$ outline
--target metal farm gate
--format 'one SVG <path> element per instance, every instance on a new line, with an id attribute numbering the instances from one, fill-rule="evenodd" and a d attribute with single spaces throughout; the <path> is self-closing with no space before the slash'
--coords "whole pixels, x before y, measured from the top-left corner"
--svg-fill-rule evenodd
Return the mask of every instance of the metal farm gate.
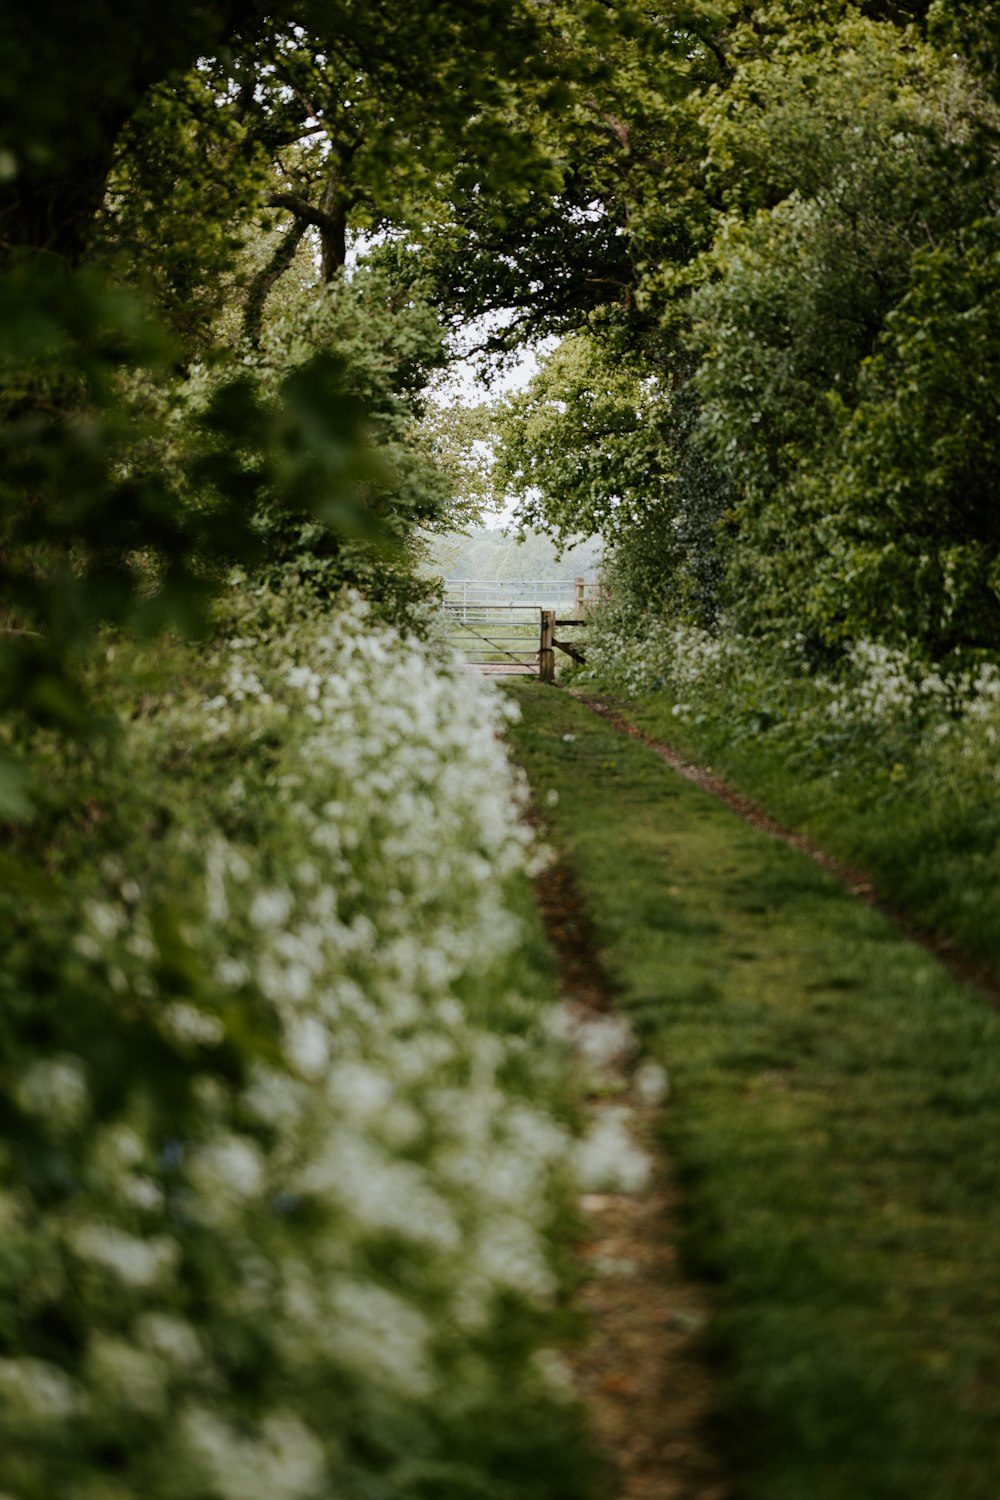
<path id="1" fill-rule="evenodd" d="M 553 675 L 553 647 L 568 649 L 552 638 L 552 624 L 569 625 L 583 622 L 587 599 L 598 586 L 575 577 L 503 583 L 490 580 L 446 580 L 443 601 L 448 639 L 461 653 L 468 668 L 491 674 L 541 675 L 549 681 Z M 578 655 L 571 647 L 568 654 Z"/>

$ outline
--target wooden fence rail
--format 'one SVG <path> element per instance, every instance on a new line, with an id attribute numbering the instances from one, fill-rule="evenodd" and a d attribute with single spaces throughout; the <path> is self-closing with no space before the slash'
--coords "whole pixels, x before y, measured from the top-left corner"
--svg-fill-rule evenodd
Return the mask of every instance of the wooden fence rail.
<path id="1" fill-rule="evenodd" d="M 581 613 L 574 618 L 558 619 L 555 611 L 542 609 L 541 614 L 538 661 L 540 678 L 543 682 L 555 683 L 555 651 L 559 650 L 580 664 L 586 664 L 586 657 L 580 648 L 565 641 L 557 639 L 554 632 L 556 627 L 578 626 L 585 623 L 585 618 Z"/>

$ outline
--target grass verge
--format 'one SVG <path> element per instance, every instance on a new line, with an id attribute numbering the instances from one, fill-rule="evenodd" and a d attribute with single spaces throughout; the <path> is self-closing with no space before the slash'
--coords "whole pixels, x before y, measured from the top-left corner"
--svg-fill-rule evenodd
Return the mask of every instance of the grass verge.
<path id="1" fill-rule="evenodd" d="M 1000 1016 L 806 858 L 750 828 L 706 794 L 675 777 L 649 750 L 621 736 L 567 695 L 527 680 L 506 685 L 524 710 L 510 737 L 555 839 L 574 870 L 599 936 L 603 959 L 649 1052 L 668 1066 L 674 1083 L 667 1130 L 687 1198 L 686 1249 L 716 1287 L 717 1314 L 709 1337 L 722 1372 L 720 1418 L 737 1492 L 748 1500 L 952 1500 L 994 1500 L 1000 1465 Z"/>
<path id="2" fill-rule="evenodd" d="M 924 931 L 951 939 L 962 952 L 1000 978 L 1000 818 L 993 767 L 977 774 L 948 758 L 956 753 L 947 746 L 911 744 L 889 753 L 873 739 L 867 747 L 843 755 L 796 742 L 794 732 L 733 733 L 732 718 L 724 711 L 689 724 L 675 716 L 669 694 L 649 693 L 621 704 L 624 713 L 651 737 L 663 739 L 698 764 L 708 764 L 774 816 L 806 834 L 847 863 L 867 872 L 881 898 L 902 910 Z"/>

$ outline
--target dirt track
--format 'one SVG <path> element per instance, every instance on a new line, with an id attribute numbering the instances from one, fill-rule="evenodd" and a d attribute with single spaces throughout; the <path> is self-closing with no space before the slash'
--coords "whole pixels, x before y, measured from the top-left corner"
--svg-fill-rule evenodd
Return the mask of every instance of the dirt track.
<path id="1" fill-rule="evenodd" d="M 678 1251 L 678 1202 L 670 1168 L 660 1144 L 664 1105 L 644 1103 L 634 1077 L 627 1029 L 622 1022 L 623 1045 L 593 1069 L 590 1109 L 628 1108 L 631 1138 L 651 1162 L 650 1184 L 638 1194 L 589 1194 L 580 1203 L 593 1229 L 578 1248 L 590 1274 L 580 1298 L 592 1324 L 592 1336 L 572 1362 L 578 1388 L 589 1410 L 593 1427 L 614 1476 L 612 1500 L 725 1500 L 728 1490 L 711 1442 L 712 1383 L 701 1353 L 701 1339 L 711 1315 L 704 1289 L 685 1274 Z M 539 905 L 559 964 L 564 998 L 575 1033 L 585 1041 L 587 1026 L 607 1027 L 614 1001 L 571 872 L 559 864 L 548 869 L 538 885 Z"/>

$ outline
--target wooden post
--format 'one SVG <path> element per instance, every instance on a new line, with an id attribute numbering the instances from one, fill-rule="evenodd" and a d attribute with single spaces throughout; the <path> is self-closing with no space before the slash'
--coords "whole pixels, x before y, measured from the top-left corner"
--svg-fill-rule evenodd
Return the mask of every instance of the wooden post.
<path id="1" fill-rule="evenodd" d="M 555 683 L 555 653 L 553 642 L 556 611 L 542 609 L 541 613 L 539 656 L 539 675 L 542 682 Z"/>
<path id="2" fill-rule="evenodd" d="M 581 576 L 574 579 L 575 607 L 575 615 L 578 620 L 583 620 L 585 613 L 585 589 L 584 580 Z"/>

